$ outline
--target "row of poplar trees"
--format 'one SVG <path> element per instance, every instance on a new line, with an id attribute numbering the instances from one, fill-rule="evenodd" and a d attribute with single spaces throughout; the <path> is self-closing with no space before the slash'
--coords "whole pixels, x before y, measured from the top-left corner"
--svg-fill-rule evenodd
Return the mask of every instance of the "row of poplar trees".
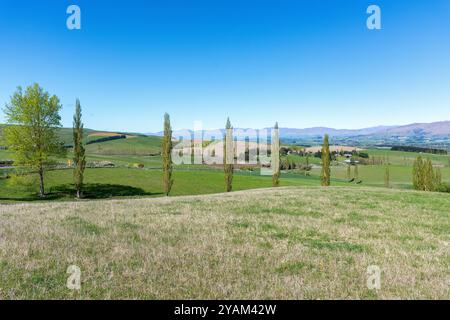
<path id="1" fill-rule="evenodd" d="M 4 109 L 7 126 L 4 130 L 4 134 L 7 145 L 15 154 L 15 165 L 37 173 L 39 177 L 39 197 L 45 197 L 45 171 L 56 164 L 55 158 L 65 156 L 66 150 L 57 135 L 57 129 L 62 127 L 59 112 L 62 106 L 58 97 L 47 92 L 36 83 L 23 90 L 19 86 Z M 79 100 L 77 98 L 73 123 L 73 132 L 74 154 L 73 160 L 74 168 L 74 183 L 77 197 L 81 197 L 82 193 L 84 170 L 86 165 L 85 150 L 82 144 L 83 138 L 83 128 L 81 108 Z"/>
<path id="2" fill-rule="evenodd" d="M 55 95 L 52 96 L 35 83 L 24 91 L 19 87 L 4 110 L 8 126 L 4 130 L 7 143 L 16 155 L 16 165 L 24 166 L 38 173 L 39 179 L 39 196 L 45 197 L 45 172 L 54 162 L 54 158 L 65 154 L 63 143 L 59 141 L 56 130 L 62 126 L 59 112 L 62 107 L 59 100 Z M 81 199 L 83 192 L 83 183 L 86 164 L 85 151 L 83 144 L 83 133 L 82 112 L 80 102 L 77 98 L 73 123 L 73 173 L 76 196 Z M 173 171 L 172 162 L 172 131 L 170 121 L 170 116 L 166 113 L 164 117 L 164 135 L 162 149 L 164 194 L 169 195 L 174 182 L 172 175 Z M 224 167 L 225 189 L 228 192 L 232 191 L 234 164 L 234 146 L 231 122 L 227 118 L 224 146 Z M 272 166 L 273 170 L 272 183 L 274 187 L 279 186 L 280 172 L 278 123 L 276 123 L 272 144 Z M 330 168 L 331 156 L 329 146 L 329 136 L 325 135 L 322 150 L 322 160 L 321 183 L 324 187 L 330 185 Z M 418 182 L 426 179 L 418 178 Z"/>
<path id="3" fill-rule="evenodd" d="M 172 163 L 171 159 L 172 143 L 172 133 L 169 115 L 166 113 L 164 117 L 164 128 L 163 151 L 163 175 L 165 194 L 169 195 L 173 183 L 172 174 Z M 234 163 L 233 128 L 228 117 L 225 128 L 224 153 L 224 167 L 225 189 L 228 193 L 232 191 L 233 174 L 234 170 Z M 325 134 L 321 152 L 322 161 L 321 176 L 321 186 L 329 186 L 331 179 L 331 155 L 329 141 L 329 136 Z M 280 164 L 279 151 L 278 151 L 276 157 L 272 156 L 272 167 L 274 168 L 272 176 L 272 185 L 275 187 L 279 186 L 280 180 Z M 278 126 L 276 122 L 274 129 L 275 129 L 271 144 L 273 150 L 279 150 L 280 145 Z"/>
<path id="4" fill-rule="evenodd" d="M 172 165 L 172 150 L 173 146 L 172 139 L 172 130 L 170 120 L 170 116 L 165 112 L 164 119 L 164 134 L 162 144 L 163 178 L 164 192 L 167 197 L 169 195 L 174 181 L 172 177 L 173 168 Z M 224 150 L 224 159 L 223 163 L 224 171 L 225 189 L 227 193 L 232 191 L 234 168 L 234 151 L 233 128 L 228 117 L 225 128 L 225 137 L 223 145 Z M 280 171 L 279 148 L 280 145 L 278 129 L 278 123 L 276 123 L 274 134 L 272 138 L 272 150 L 276 151 L 272 157 L 272 165 L 273 169 L 272 180 L 272 185 L 275 187 L 279 186 Z"/>

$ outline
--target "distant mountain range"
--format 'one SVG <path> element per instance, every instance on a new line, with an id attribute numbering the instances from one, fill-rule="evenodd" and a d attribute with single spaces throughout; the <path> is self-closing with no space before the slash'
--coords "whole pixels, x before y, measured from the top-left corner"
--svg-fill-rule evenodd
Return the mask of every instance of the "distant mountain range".
<path id="1" fill-rule="evenodd" d="M 408 135 L 421 133 L 427 135 L 437 136 L 442 135 L 450 135 L 450 121 L 440 121 L 442 122 L 424 123 L 416 123 L 403 126 L 399 126 L 388 129 L 386 133 L 389 134 Z"/>
<path id="2" fill-rule="evenodd" d="M 408 146 L 429 147 L 450 150 L 450 120 L 430 123 L 417 123 L 399 126 L 381 126 L 358 129 L 338 129 L 323 127 L 316 127 L 300 129 L 294 128 L 280 128 L 280 138 L 283 143 L 295 144 L 306 146 L 314 146 L 322 144 L 324 134 L 330 134 L 330 139 L 332 144 L 362 147 L 373 146 L 394 146 L 399 145 Z M 59 135 L 61 139 L 66 145 L 70 145 L 72 140 L 72 128 L 60 128 Z M 105 132 L 99 132 L 89 129 L 85 129 L 86 139 L 89 137 L 92 139 L 95 133 L 105 135 Z M 219 131 L 223 135 L 224 129 L 217 130 L 205 130 L 203 135 L 212 136 Z M 173 132 L 173 138 L 179 138 L 183 132 L 180 130 Z M 148 133 L 147 136 L 162 136 L 163 132 Z M 2 146 L 2 129 L 4 125 L 0 125 L 0 146 Z M 183 130 L 185 132 L 194 133 L 190 130 Z M 141 134 L 131 134 L 138 137 Z"/>
<path id="3" fill-rule="evenodd" d="M 280 128 L 280 136 L 285 138 L 289 137 L 296 138 L 294 137 L 313 136 L 322 136 L 328 134 L 331 136 L 355 136 L 375 134 L 379 133 L 386 132 L 391 129 L 398 128 L 391 126 L 376 126 L 378 127 L 373 127 L 358 129 L 337 129 L 326 127 L 314 127 L 301 129 L 289 128 Z"/>
<path id="4" fill-rule="evenodd" d="M 450 135 L 450 121 L 440 121 L 442 122 L 424 123 L 417 123 L 399 126 L 380 126 L 357 129 L 337 129 L 326 127 L 315 127 L 299 129 L 295 128 L 280 128 L 280 136 L 283 138 L 292 138 L 308 136 L 322 136 L 325 134 L 335 137 L 340 137 L 344 136 L 351 137 L 369 135 L 394 135 L 396 136 L 403 135 L 407 136 L 420 134 L 434 136 Z M 163 136 L 163 131 L 155 133 L 149 133 L 149 135 Z M 175 135 L 181 133 L 183 130 L 178 130 L 174 132 Z M 212 133 L 214 130 L 207 130 L 204 132 Z M 193 132 L 190 130 L 184 130 L 184 131 Z M 219 130 L 223 132 L 223 128 Z"/>
<path id="5" fill-rule="evenodd" d="M 417 123 L 399 126 L 381 126 L 358 129 L 338 129 L 323 127 L 317 127 L 301 129 L 283 128 L 280 129 L 280 136 L 285 137 L 294 137 L 309 136 L 329 134 L 331 136 L 341 137 L 345 136 L 349 137 L 369 135 L 386 136 L 407 136 L 414 135 L 441 136 L 450 135 L 450 121 L 440 121 L 442 122 L 424 123 Z"/>
<path id="6" fill-rule="evenodd" d="M 320 143 L 322 138 L 325 134 L 329 134 L 333 143 L 348 144 L 365 146 L 370 145 L 403 145 L 430 146 L 448 149 L 450 148 L 450 120 L 430 123 L 416 123 L 399 126 L 381 126 L 358 129 L 337 129 L 325 127 L 315 127 L 299 129 L 295 128 L 280 128 L 280 139 L 285 142 L 314 145 Z M 174 137 L 178 136 L 187 131 L 192 134 L 192 130 L 178 130 L 173 133 Z M 211 135 L 215 130 L 205 130 L 204 133 Z M 150 135 L 162 136 L 163 132 L 147 134 Z M 223 133 L 224 129 L 218 129 Z"/>

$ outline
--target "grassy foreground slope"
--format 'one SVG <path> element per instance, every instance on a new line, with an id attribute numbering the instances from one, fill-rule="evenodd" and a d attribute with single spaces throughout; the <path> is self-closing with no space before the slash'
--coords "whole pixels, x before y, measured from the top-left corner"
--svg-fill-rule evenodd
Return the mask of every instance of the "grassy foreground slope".
<path id="1" fill-rule="evenodd" d="M 284 298 L 288 299 L 349 298 L 449 298 L 450 232 L 450 198 L 445 194 L 366 188 L 333 187 L 326 189 L 315 187 L 289 188 L 246 191 L 224 194 L 170 198 L 4 205 L 0 207 L 0 299 L 35 298 L 237 298 Z M 77 265 L 81 268 L 82 289 L 77 293 L 66 288 L 68 265 Z M 366 289 L 368 265 L 378 265 L 381 269 L 381 289 L 377 291 Z"/>

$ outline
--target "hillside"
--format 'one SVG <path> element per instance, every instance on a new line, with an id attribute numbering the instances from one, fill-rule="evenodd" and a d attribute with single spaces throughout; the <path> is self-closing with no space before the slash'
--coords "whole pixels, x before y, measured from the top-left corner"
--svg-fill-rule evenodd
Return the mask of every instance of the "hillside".
<path id="1" fill-rule="evenodd" d="M 416 123 L 408 125 L 402 126 L 397 127 L 386 130 L 386 134 L 410 135 L 416 134 L 435 135 L 433 136 L 446 135 L 450 135 L 450 121 L 440 121 L 442 122 L 426 123 Z"/>
<path id="2" fill-rule="evenodd" d="M 160 152 L 162 140 L 160 137 L 146 136 L 139 134 L 112 132 L 99 131 L 91 129 L 84 129 L 84 143 L 89 143 L 86 148 L 88 154 L 107 155 L 144 155 L 159 154 Z M 73 143 L 73 135 L 72 128 L 61 128 L 57 130 L 59 138 L 64 144 L 66 146 L 71 146 Z M 2 129 L 6 126 L 0 124 L 0 146 L 2 146 Z M 100 141 L 110 138 L 120 138 L 116 140 L 106 141 Z M 91 143 L 99 140 L 99 143 Z"/>
<path id="3" fill-rule="evenodd" d="M 291 299 L 362 298 L 449 299 L 449 280 L 448 276 L 450 229 L 450 198 L 444 194 L 364 188 L 330 188 L 308 187 L 268 189 L 214 195 L 167 198 L 9 205 L 0 206 L 0 299 L 84 298 L 97 299 L 125 298 L 176 299 Z M 82 290 L 76 295 L 65 287 L 68 265 L 77 265 L 81 270 Z M 378 265 L 382 271 L 380 291 L 366 289 L 367 269 L 370 265 Z"/>
<path id="4" fill-rule="evenodd" d="M 57 129 L 58 136 L 60 140 L 61 141 L 66 145 L 72 145 L 73 143 L 73 133 L 72 128 L 59 128 L 61 129 Z M 100 133 L 100 131 L 85 128 L 84 131 L 84 140 L 85 144 L 88 140 L 89 141 L 93 139 L 89 137 L 95 136 L 95 133 Z M 0 125 L 0 147 L 2 144 L 3 140 L 3 130 L 6 126 L 7 125 L 1 124 Z"/>
<path id="5" fill-rule="evenodd" d="M 153 155 L 160 154 L 161 150 L 162 142 L 162 137 L 146 136 L 131 136 L 124 139 L 115 140 L 92 144 L 86 146 L 86 152 L 89 154 L 114 155 Z"/>

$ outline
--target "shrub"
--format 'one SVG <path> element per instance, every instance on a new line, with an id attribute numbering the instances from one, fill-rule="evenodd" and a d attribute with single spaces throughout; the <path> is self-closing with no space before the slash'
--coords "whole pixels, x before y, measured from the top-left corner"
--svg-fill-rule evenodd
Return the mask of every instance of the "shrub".
<path id="1" fill-rule="evenodd" d="M 111 168 L 115 167 L 115 164 L 113 162 L 107 161 L 91 161 L 93 162 L 88 162 L 86 165 L 86 167 L 91 168 Z"/>
<path id="2" fill-rule="evenodd" d="M 359 157 L 361 158 L 368 159 L 369 158 L 369 154 L 364 152 L 359 152 Z"/>
<path id="3" fill-rule="evenodd" d="M 439 184 L 436 188 L 436 191 L 440 192 L 449 193 L 450 193 L 450 183 L 443 183 Z"/>
<path id="4" fill-rule="evenodd" d="M 285 147 L 282 147 L 278 150 L 280 150 L 280 154 L 281 156 L 285 156 L 290 152 L 291 152 L 293 151 L 289 148 Z"/>

